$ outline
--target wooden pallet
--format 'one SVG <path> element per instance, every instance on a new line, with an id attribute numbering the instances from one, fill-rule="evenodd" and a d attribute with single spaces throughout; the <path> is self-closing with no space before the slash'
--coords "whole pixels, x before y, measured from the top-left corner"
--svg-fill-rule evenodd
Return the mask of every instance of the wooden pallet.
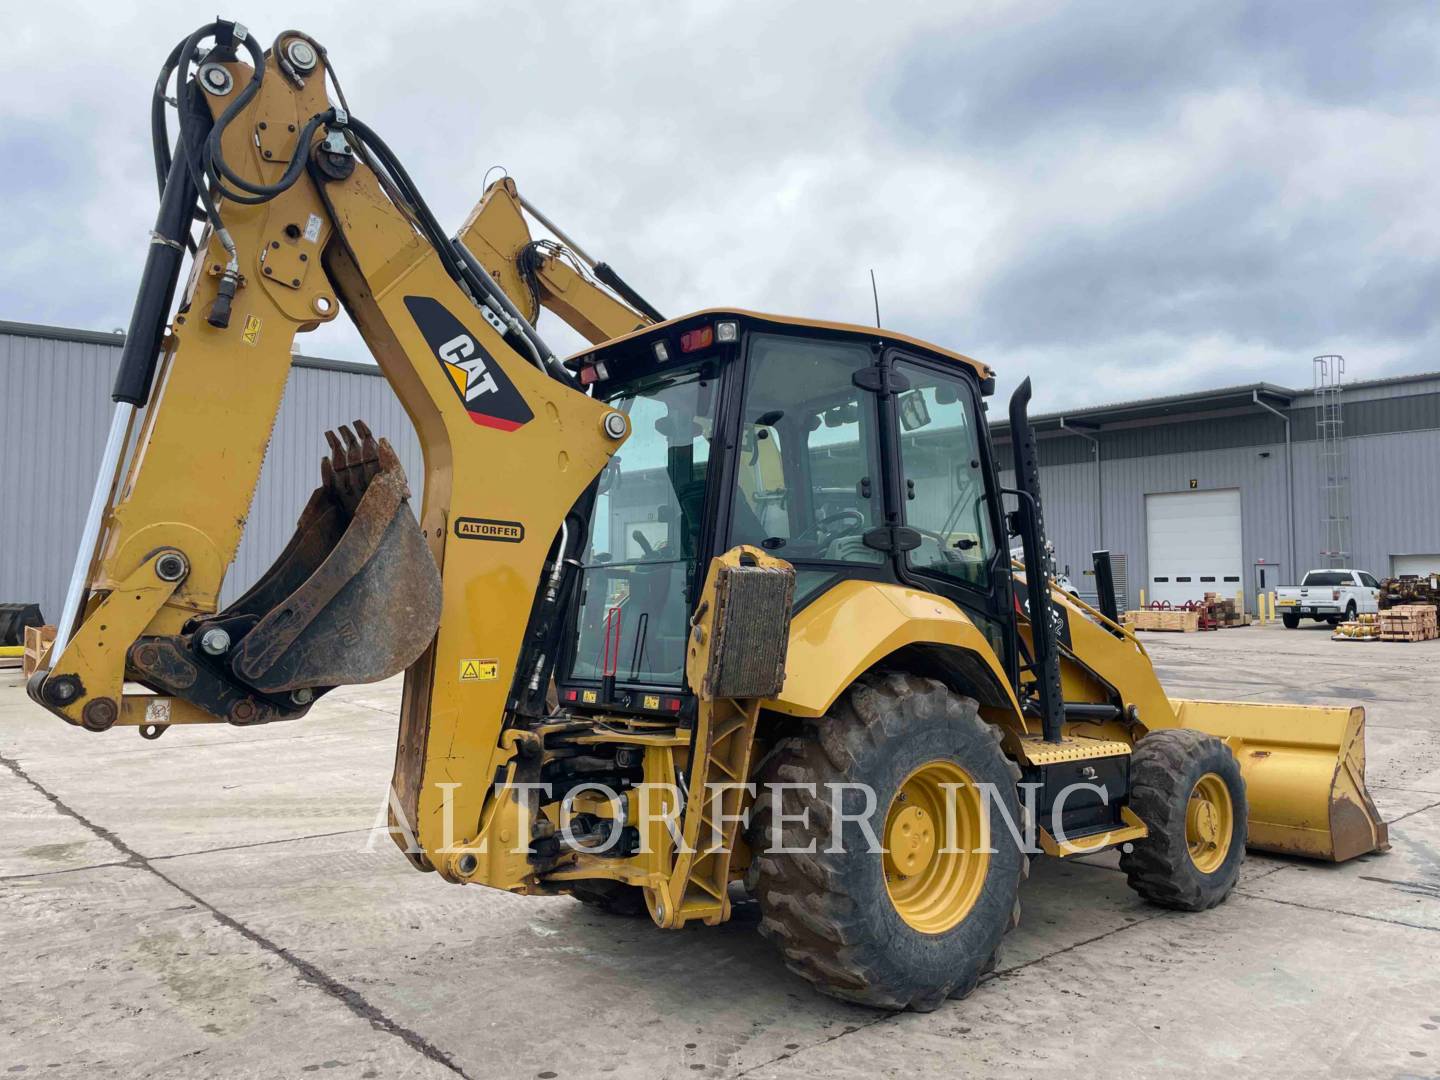
<path id="1" fill-rule="evenodd" d="M 1174 610 L 1140 609 L 1125 612 L 1123 618 L 1124 624 L 1134 631 L 1185 632 L 1197 632 L 1200 628 L 1200 611 L 1175 609 Z"/>
<path id="2" fill-rule="evenodd" d="M 24 651 L 22 665 L 23 676 L 27 679 L 37 669 L 56 637 L 56 627 L 51 624 L 39 627 L 31 626 L 25 627 Z"/>
<path id="3" fill-rule="evenodd" d="M 1440 634 L 1440 630 L 1437 626 L 1437 610 L 1431 605 L 1401 605 L 1383 610 L 1379 616 L 1380 639 L 1385 641 L 1416 642 L 1436 639 Z"/>

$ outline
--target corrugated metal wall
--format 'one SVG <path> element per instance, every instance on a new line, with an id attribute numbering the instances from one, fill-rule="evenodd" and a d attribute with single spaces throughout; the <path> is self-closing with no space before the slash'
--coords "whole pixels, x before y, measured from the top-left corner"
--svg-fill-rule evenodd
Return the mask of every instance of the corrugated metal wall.
<path id="1" fill-rule="evenodd" d="M 1129 604 L 1135 605 L 1149 577 L 1146 552 L 1145 495 L 1193 490 L 1236 488 L 1241 490 L 1244 572 L 1247 603 L 1253 612 L 1258 587 L 1255 566 L 1267 563 L 1266 588 L 1295 582 L 1297 574 L 1322 564 L 1319 445 L 1312 439 L 1294 444 L 1295 559 L 1290 554 L 1286 508 L 1286 461 L 1283 441 L 1220 449 L 1195 450 L 1106 459 L 1103 466 L 1103 542 L 1095 510 L 1096 472 L 1092 449 L 1080 437 L 1066 436 L 1090 455 L 1086 463 L 1041 466 L 1047 528 L 1061 569 L 1067 567 L 1082 592 L 1094 591 L 1082 574 L 1091 564 L 1091 552 L 1102 547 L 1130 557 Z M 1440 473 L 1432 465 L 1440 459 L 1440 428 L 1349 438 L 1353 564 L 1382 577 L 1389 575 L 1392 554 L 1440 552 Z M 1009 444 L 996 446 L 1002 461 L 1009 459 Z M 1126 431 L 1124 445 L 1130 447 L 1139 428 Z M 1101 433 L 1102 455 L 1109 449 L 1110 433 Z M 1004 471 L 1001 482 L 1013 486 L 1013 473 Z M 1171 446 L 1177 437 L 1170 433 L 1158 441 Z M 1283 426 L 1273 420 L 1271 431 L 1282 434 Z M 1172 420 L 1165 428 L 1188 426 Z"/>
<path id="2" fill-rule="evenodd" d="M 1276 418 L 1250 412 L 1129 425 L 1100 432 L 1104 495 L 1097 514 L 1094 449 L 1084 438 L 1058 433 L 1042 435 L 1042 480 L 1051 539 L 1082 592 L 1092 592 L 1089 553 L 1102 545 L 1129 557 L 1129 604 L 1135 604 L 1146 581 L 1144 495 L 1168 492 L 1233 487 L 1241 489 L 1247 598 L 1253 606 L 1256 562 L 1278 564 L 1285 583 L 1322 560 L 1318 463 L 1312 403 L 1306 395 L 1290 410 L 1294 434 L 1295 567 L 1289 564 L 1283 427 Z M 39 601 L 49 618 L 57 618 L 108 423 L 110 382 L 120 353 L 118 336 L 44 329 L 44 337 L 9 323 L 0 335 L 0 601 Z M 1440 380 L 1427 378 L 1358 387 L 1346 412 L 1352 479 L 1352 532 L 1356 565 L 1382 576 L 1389 572 L 1391 555 L 1440 551 L 1440 398 Z M 417 495 L 423 464 L 409 421 L 383 378 L 365 371 L 332 370 L 297 356 L 247 527 L 224 594 L 232 598 L 258 576 L 283 546 L 317 477 L 325 429 L 361 417 L 396 446 Z M 1001 460 L 1009 460 L 1010 448 L 997 443 Z"/>
<path id="3" fill-rule="evenodd" d="M 65 340 L 0 331 L 0 563 L 0 601 L 39 602 L 48 620 L 58 618 L 109 423 L 111 381 L 120 356 L 119 336 L 113 344 L 104 342 L 105 335 L 83 334 L 84 340 Z M 330 370 L 302 357 L 296 357 L 242 543 L 226 582 L 224 598 L 234 598 L 259 575 L 282 549 L 310 492 L 319 482 L 319 460 L 328 450 L 322 432 L 360 417 L 396 447 L 419 503 L 422 458 L 410 422 L 385 380 L 377 374 Z"/>

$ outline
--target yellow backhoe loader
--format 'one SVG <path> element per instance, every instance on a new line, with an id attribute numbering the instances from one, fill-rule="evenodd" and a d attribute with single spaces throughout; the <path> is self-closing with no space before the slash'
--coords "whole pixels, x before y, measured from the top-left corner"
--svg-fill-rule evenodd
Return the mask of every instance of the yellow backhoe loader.
<path id="1" fill-rule="evenodd" d="M 994 963 L 1031 858 L 1117 849 L 1131 885 L 1153 903 L 1194 911 L 1220 903 L 1234 886 L 1246 846 L 1335 861 L 1387 847 L 1386 831 L 1364 787 L 1363 710 L 1170 700 L 1136 637 L 1118 622 L 1105 553 L 1098 553 L 1099 609 L 1051 588 L 1027 381 L 1009 404 L 1016 488 L 1004 489 L 985 414 L 995 375 L 984 363 L 892 331 L 719 308 L 667 320 L 500 180 L 454 237 L 442 230 L 393 150 L 349 109 L 317 40 L 288 30 L 266 51 L 240 24 L 217 20 L 181 41 L 163 67 L 153 109 L 161 204 L 113 396 L 114 418 L 56 642 L 27 690 L 48 711 L 91 732 L 133 726 L 152 739 L 176 724 L 298 721 L 333 687 L 405 674 L 391 801 L 392 835 L 418 869 L 519 894 L 562 895 L 671 928 L 724 921 L 742 881 L 790 967 L 824 992 L 877 1007 L 928 1009 L 969 992 Z M 425 463 L 418 514 L 395 453 L 360 422 L 335 434 L 292 542 L 239 600 L 219 605 L 287 379 L 293 339 L 345 310 L 359 329 L 418 432 Z M 593 342 L 570 360 L 557 359 L 534 328 L 543 305 Z M 180 119 L 172 146 L 166 98 Z"/>

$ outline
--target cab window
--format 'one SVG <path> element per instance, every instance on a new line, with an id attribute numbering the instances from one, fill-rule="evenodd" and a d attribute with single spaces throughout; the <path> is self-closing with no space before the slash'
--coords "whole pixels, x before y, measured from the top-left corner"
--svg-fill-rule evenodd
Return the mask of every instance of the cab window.
<path id="1" fill-rule="evenodd" d="M 962 377 L 943 374 L 902 360 L 894 368 L 910 385 L 894 398 L 901 452 L 902 478 L 901 487 L 906 525 L 920 534 L 920 545 L 905 555 L 911 570 L 940 576 L 985 590 L 989 588 L 989 571 L 996 548 L 991 513 L 982 466 L 974 397 L 970 384 Z"/>
<path id="2" fill-rule="evenodd" d="M 758 545 L 792 562 L 839 562 L 879 564 L 885 555 L 863 544 L 863 535 L 880 521 L 880 488 L 872 396 L 853 385 L 854 372 L 873 363 L 873 354 L 866 344 L 759 334 L 750 340 L 735 489 L 731 506 L 731 542 Z M 811 575 L 822 582 L 827 575 Z"/>

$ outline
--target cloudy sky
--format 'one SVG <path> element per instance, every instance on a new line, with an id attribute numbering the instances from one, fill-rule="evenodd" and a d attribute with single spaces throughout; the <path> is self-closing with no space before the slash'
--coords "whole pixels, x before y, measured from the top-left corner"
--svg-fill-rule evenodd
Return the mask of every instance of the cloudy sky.
<path id="1" fill-rule="evenodd" d="M 487 167 L 503 164 L 530 198 L 670 315 L 717 304 L 868 323 L 872 315 L 868 269 L 876 269 L 884 324 L 985 359 L 1000 371 L 1002 392 L 1029 373 L 1041 408 L 1066 407 L 1261 379 L 1308 386 L 1313 353 L 1344 352 L 1352 378 L 1440 368 L 1440 64 L 1440 5 L 1424 2 L 911 3 L 354 3 L 325 5 L 247 0 L 227 11 L 266 40 L 294 25 L 325 43 L 354 109 L 399 152 L 442 222 L 458 224 L 478 196 Z M 0 318 L 109 330 L 126 324 L 156 200 L 149 149 L 148 102 L 154 75 L 169 49 L 203 17 L 63 2 L 35 6 L 8 25 L 0 85 Z M 331 326 L 302 340 L 303 352 L 363 360 L 364 345 L 349 327 Z M 540 328 L 565 352 L 579 340 L 545 319 Z"/>

